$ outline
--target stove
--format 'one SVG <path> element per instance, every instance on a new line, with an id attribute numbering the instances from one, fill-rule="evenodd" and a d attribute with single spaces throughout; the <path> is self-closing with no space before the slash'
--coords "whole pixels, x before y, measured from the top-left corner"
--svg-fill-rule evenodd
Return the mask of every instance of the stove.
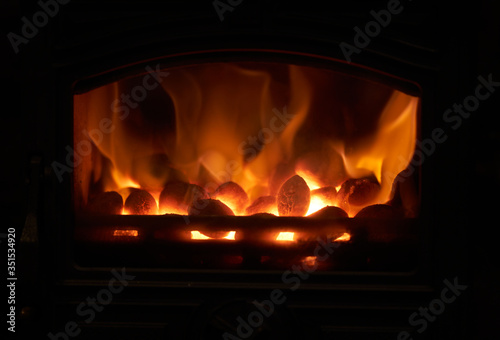
<path id="1" fill-rule="evenodd" d="M 469 26 L 455 30 L 444 6 L 410 2 L 353 3 L 304 7 L 304 3 L 219 1 L 196 4 L 177 1 L 138 3 L 75 1 L 60 4 L 43 26 L 37 7 L 22 7 L 40 32 L 13 52 L 14 66 L 31 65 L 16 81 L 34 100 L 19 102 L 27 116 L 23 175 L 27 182 L 16 193 L 27 203 L 8 214 L 16 228 L 18 280 L 16 329 L 19 333 L 54 339 L 119 337 L 126 339 L 353 339 L 468 338 L 490 334 L 493 325 L 486 321 L 498 300 L 488 282 L 498 274 L 487 249 L 477 249 L 475 225 L 487 225 L 471 211 L 483 211 L 494 202 L 479 203 L 477 199 L 499 186 L 486 147 L 478 152 L 471 139 L 493 145 L 499 136 L 477 116 L 497 104 L 495 66 L 490 63 L 478 64 L 483 46 Z M 477 44 L 476 49 L 461 49 L 457 39 Z M 470 178 L 491 183 L 488 190 Z"/>

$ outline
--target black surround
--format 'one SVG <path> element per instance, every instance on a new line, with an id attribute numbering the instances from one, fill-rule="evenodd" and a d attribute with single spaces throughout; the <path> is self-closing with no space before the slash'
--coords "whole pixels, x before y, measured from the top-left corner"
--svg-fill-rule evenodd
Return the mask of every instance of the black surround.
<path id="1" fill-rule="evenodd" d="M 290 292 L 280 279 L 282 272 L 228 271 L 175 271 L 141 268 L 126 269 L 135 278 L 90 324 L 75 312 L 78 305 L 107 285 L 111 275 L 109 268 L 75 266 L 73 240 L 74 217 L 71 198 L 72 178 L 68 174 L 60 184 L 50 165 L 54 160 L 65 163 L 66 145 L 72 145 L 72 95 L 75 90 L 93 86 L 95 80 L 133 72 L 149 62 L 180 63 L 203 61 L 207 56 L 220 60 L 246 59 L 263 51 L 274 58 L 286 59 L 288 51 L 304 63 L 334 59 L 347 70 L 358 70 L 345 63 L 339 43 L 353 41 L 355 25 L 361 27 L 372 18 L 369 11 L 387 8 L 387 2 L 356 1 L 336 4 L 281 1 L 243 1 L 221 22 L 210 1 L 114 1 L 100 2 L 75 0 L 60 7 L 60 13 L 15 55 L 8 45 L 5 53 L 12 61 L 12 67 L 6 67 L 1 73 L 14 90 L 11 98 L 20 114 L 11 118 L 19 129 L 5 134 L 4 145 L 19 145 L 5 153 L 16 171 L 2 175 L 7 193 L 1 197 L 8 223 L 16 229 L 18 258 L 18 333 L 45 338 L 48 332 L 61 332 L 68 321 L 76 321 L 83 331 L 76 338 L 87 339 L 115 338 L 128 339 L 213 339 L 239 315 L 247 315 L 252 309 L 251 301 L 267 299 L 274 288 L 286 290 L 287 302 L 264 324 L 259 339 L 395 339 L 399 332 L 415 330 L 407 321 L 410 315 L 440 295 L 446 279 L 468 285 L 468 289 L 415 339 L 482 339 L 491 334 L 499 317 L 498 264 L 493 260 L 496 247 L 489 233 L 496 225 L 488 220 L 499 199 L 488 196 L 499 191 L 498 149 L 499 135 L 491 118 L 499 100 L 496 92 L 455 131 L 443 119 L 443 112 L 473 92 L 481 75 L 499 79 L 499 25 L 494 23 L 499 7 L 486 1 L 461 8 L 416 1 L 403 3 L 404 9 L 358 54 L 352 56 L 353 63 L 417 84 L 422 94 L 419 137 L 424 140 L 439 126 L 448 134 L 448 140 L 436 147 L 436 152 L 426 158 L 419 172 L 421 183 L 421 214 L 418 221 L 419 243 L 416 256 L 418 264 L 414 270 L 401 272 L 341 272 L 325 275 L 319 273 L 304 281 L 298 290 Z M 6 32 L 18 29 L 20 17 L 39 10 L 35 3 L 9 7 Z"/>

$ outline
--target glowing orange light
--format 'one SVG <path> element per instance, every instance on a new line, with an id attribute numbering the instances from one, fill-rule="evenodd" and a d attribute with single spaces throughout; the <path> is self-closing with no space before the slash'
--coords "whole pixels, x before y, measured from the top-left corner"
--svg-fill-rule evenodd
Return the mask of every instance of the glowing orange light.
<path id="1" fill-rule="evenodd" d="M 308 211 L 307 210 L 306 216 L 307 216 L 329 205 L 329 202 L 325 202 L 321 197 L 312 195 L 314 196 L 311 196 L 311 199 Z"/>
<path id="2" fill-rule="evenodd" d="M 212 239 L 212 238 L 207 236 L 196 230 L 195 231 L 191 231 L 191 239 L 203 240 Z"/>
<path id="3" fill-rule="evenodd" d="M 159 209 L 159 213 L 160 215 L 169 214 L 173 214 L 186 215 L 187 213 L 186 209 L 177 208 L 173 207 L 166 207 L 168 208 Z M 157 202 L 159 201 L 158 199 Z"/>
<path id="4" fill-rule="evenodd" d="M 224 239 L 231 240 L 235 240 L 235 237 L 236 231 L 230 231 L 228 235 L 222 238 Z"/>
<path id="5" fill-rule="evenodd" d="M 315 256 L 306 256 L 308 257 L 304 257 L 301 262 L 302 262 L 302 264 L 310 267 L 315 265 L 317 262 L 317 257 Z"/>
<path id="6" fill-rule="evenodd" d="M 390 195 L 395 177 L 406 168 L 412 158 L 415 149 L 417 128 L 416 119 L 419 102 L 418 98 L 410 96 L 398 91 L 394 91 L 380 115 L 378 123 L 379 127 L 370 142 L 352 152 L 346 153 L 344 144 L 340 143 L 342 147 L 337 147 L 337 151 L 342 155 L 347 173 L 352 178 L 360 178 L 371 174 L 375 175 L 382 188 L 377 196 L 370 204 L 382 203 L 387 201 Z M 351 208 L 350 215 L 360 210 L 358 206 L 355 210 Z"/>
<path id="7" fill-rule="evenodd" d="M 193 230 L 195 231 L 191 231 L 191 239 L 202 240 L 214 239 L 218 239 L 235 240 L 236 231 L 231 231 L 225 236 L 221 238 L 215 238 L 207 236 L 200 232 L 201 231 Z"/>
<path id="8" fill-rule="evenodd" d="M 294 232 L 280 232 L 276 239 L 276 241 L 294 241 Z"/>
<path id="9" fill-rule="evenodd" d="M 144 130 L 143 124 L 152 113 L 148 111 L 151 106 L 138 107 L 134 117 L 125 119 L 115 110 L 109 110 L 109 103 L 119 102 L 123 92 L 129 92 L 132 82 L 143 83 L 142 76 L 110 83 L 74 97 L 74 142 L 76 146 L 82 142 L 91 143 L 96 152 L 83 159 L 82 165 L 75 172 L 75 197 L 84 205 L 95 194 L 94 187 L 118 192 L 125 202 L 133 188 L 147 190 L 159 204 L 159 196 L 167 182 L 177 181 L 200 185 L 211 195 L 220 184 L 229 181 L 237 183 L 252 202 L 261 197 L 275 195 L 282 176 L 294 171 L 304 179 L 311 191 L 334 186 L 339 191 L 339 181 L 375 176 L 381 187 L 375 198 L 358 206 L 354 204 L 344 209 L 352 217 L 365 206 L 390 201 L 394 178 L 409 165 L 415 150 L 417 134 L 417 116 L 420 98 L 366 81 L 352 79 L 349 86 L 359 86 L 359 106 L 350 107 L 351 99 L 340 103 L 344 108 L 330 113 L 330 105 L 342 100 L 342 96 L 323 95 L 322 87 L 334 86 L 344 77 L 321 69 L 295 65 L 281 66 L 271 63 L 198 63 L 183 67 L 175 82 L 162 82 L 159 90 L 170 98 L 173 106 L 166 111 L 159 106 L 158 112 L 168 113 L 175 126 L 162 130 L 159 126 Z M 171 193 L 179 207 L 163 207 L 152 214 L 187 214 L 188 197 L 181 190 Z M 312 196 L 307 216 L 327 206 L 337 205 L 334 200 Z M 238 216 L 246 214 L 246 206 L 235 198 L 217 197 Z M 354 113 L 352 123 L 362 125 L 360 137 L 350 138 L 351 121 L 345 121 L 345 134 L 342 116 Z M 239 146 L 249 145 L 255 136 L 259 136 L 259 151 L 251 158 Z M 234 234 L 221 233 L 216 238 L 197 233 L 191 239 L 234 239 Z M 97 135 L 90 131 L 99 131 L 104 120 L 110 122 L 114 132 Z M 281 120 L 283 116 L 291 118 L 278 132 L 273 130 L 277 117 Z M 265 211 L 279 217 L 276 205 L 270 204 Z M 363 113 L 365 103 L 373 102 L 374 112 Z M 330 131 L 327 127 L 332 121 L 341 124 Z M 283 236 L 277 236 L 279 241 L 291 241 Z M 282 102 L 284 107 L 275 108 L 277 102 Z M 122 210 L 124 216 L 135 212 Z M 288 76 L 275 78 L 277 74 Z"/>
<path id="10" fill-rule="evenodd" d="M 350 240 L 351 238 L 350 234 L 348 233 L 344 233 L 344 234 L 334 240 L 334 242 L 346 242 Z"/>
<path id="11" fill-rule="evenodd" d="M 131 237 L 137 237 L 138 235 L 138 230 L 125 230 L 117 229 L 113 231 L 113 236 L 118 237 L 124 237 L 126 236 Z"/>
<path id="12" fill-rule="evenodd" d="M 296 174 L 302 177 L 308 186 L 310 190 L 314 190 L 320 188 L 321 186 L 318 182 L 311 174 L 306 171 L 300 169 L 296 169 Z"/>

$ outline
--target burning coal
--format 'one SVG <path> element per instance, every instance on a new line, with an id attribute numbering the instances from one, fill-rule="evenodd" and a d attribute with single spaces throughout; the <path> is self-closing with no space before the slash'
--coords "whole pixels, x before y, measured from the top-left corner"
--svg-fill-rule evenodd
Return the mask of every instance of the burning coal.
<path id="1" fill-rule="evenodd" d="M 401 202 L 402 195 L 394 192 L 393 185 L 396 175 L 405 170 L 413 155 L 415 148 L 419 99 L 386 86 L 323 69 L 283 64 L 245 62 L 205 64 L 168 70 L 169 77 L 150 92 L 144 101 L 131 107 L 125 120 L 119 111 L 109 110 L 109 104 L 119 100 L 119 93 L 128 93 L 141 82 L 141 76 L 120 80 L 74 97 L 75 118 L 74 142 L 90 141 L 93 151 L 85 156 L 75 172 L 75 203 L 78 210 L 85 210 L 95 214 L 126 214 L 145 215 L 172 214 L 208 216 L 250 215 L 263 213 L 284 216 L 353 216 L 368 206 L 397 202 L 397 208 L 409 206 Z M 103 136 L 99 143 L 93 143 L 86 131 L 94 131 L 105 118 L 115 126 L 112 132 Z"/>

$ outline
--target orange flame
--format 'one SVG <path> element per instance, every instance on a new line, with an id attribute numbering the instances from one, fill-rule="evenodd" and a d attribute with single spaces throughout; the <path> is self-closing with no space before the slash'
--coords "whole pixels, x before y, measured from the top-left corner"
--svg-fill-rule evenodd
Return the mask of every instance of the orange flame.
<path id="1" fill-rule="evenodd" d="M 348 233 L 344 233 L 344 234 L 334 240 L 334 242 L 346 242 L 350 240 L 351 239 L 351 235 Z"/>
<path id="2" fill-rule="evenodd" d="M 296 174 L 302 177 L 308 186 L 310 190 L 312 190 L 319 189 L 321 186 L 317 180 L 309 173 L 306 171 L 300 169 L 296 169 Z"/>
<path id="3" fill-rule="evenodd" d="M 326 206 L 331 205 L 329 206 L 335 205 L 331 202 L 326 201 L 321 197 L 315 195 L 311 195 L 311 199 L 308 211 L 307 210 L 306 216 L 310 215 L 325 207 Z"/>
<path id="4" fill-rule="evenodd" d="M 343 156 L 346 169 L 351 178 L 359 178 L 373 174 L 381 185 L 381 189 L 375 200 L 368 204 L 384 203 L 388 201 L 394 179 L 401 171 L 405 170 L 411 160 L 415 149 L 417 128 L 416 121 L 419 99 L 399 92 L 394 91 L 382 112 L 378 121 L 378 128 L 369 143 L 365 143 L 355 150 L 345 153 L 343 144 L 337 145 L 337 150 Z"/>
<path id="5" fill-rule="evenodd" d="M 213 63 L 176 68 L 152 90 L 136 91 L 144 84 L 143 75 L 118 81 L 74 96 L 74 150 L 85 150 L 85 141 L 92 151 L 79 155 L 82 161 L 75 171 L 75 203 L 84 206 L 89 196 L 100 191 L 117 191 L 126 201 L 130 188 L 140 188 L 150 192 L 159 207 L 160 192 L 167 181 L 181 181 L 202 186 L 211 195 L 221 183 L 233 181 L 243 188 L 251 202 L 260 197 L 274 195 L 270 184 L 277 166 L 286 164 L 305 180 L 311 190 L 327 186 L 339 187 L 345 179 L 374 175 L 382 186 L 375 200 L 366 204 L 384 203 L 388 200 L 394 178 L 410 163 L 415 147 L 418 98 L 382 85 L 323 69 L 295 65 L 249 62 L 245 63 Z M 334 202 L 312 195 L 308 215 Z M 187 214 L 185 209 L 168 208 L 157 213 Z M 246 207 L 235 206 L 232 202 L 224 202 L 237 214 L 243 214 Z M 268 211 L 278 215 L 274 207 Z"/>

